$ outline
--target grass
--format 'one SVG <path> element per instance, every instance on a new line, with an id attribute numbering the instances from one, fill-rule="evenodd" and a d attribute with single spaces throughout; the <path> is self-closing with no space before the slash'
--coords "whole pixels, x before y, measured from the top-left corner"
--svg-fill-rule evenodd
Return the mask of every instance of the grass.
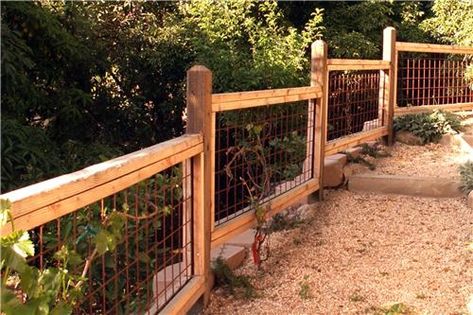
<path id="1" fill-rule="evenodd" d="M 305 275 L 303 281 L 299 282 L 300 287 L 299 294 L 300 298 L 304 300 L 311 299 L 312 297 L 312 295 L 310 285 L 308 281 L 309 277 L 309 275 Z"/>

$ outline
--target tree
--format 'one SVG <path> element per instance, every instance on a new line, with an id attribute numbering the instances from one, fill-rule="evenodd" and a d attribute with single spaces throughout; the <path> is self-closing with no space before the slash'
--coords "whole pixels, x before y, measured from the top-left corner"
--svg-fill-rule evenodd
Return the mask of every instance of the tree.
<path id="1" fill-rule="evenodd" d="M 473 2 L 466 0 L 436 0 L 432 8 L 433 16 L 422 22 L 421 27 L 424 30 L 431 33 L 437 39 L 442 42 L 460 45 L 471 46 L 473 45 Z"/>
<path id="2" fill-rule="evenodd" d="M 288 17 L 289 21 L 299 28 L 308 18 L 307 12 L 311 12 L 318 8 L 323 11 L 323 16 L 325 29 L 323 35 L 329 46 L 329 56 L 336 58 L 381 58 L 382 32 L 385 27 L 392 26 L 398 30 L 398 36 L 399 40 L 423 42 L 429 39 L 428 35 L 417 27 L 424 18 L 424 12 L 429 10 L 429 3 L 402 1 L 364 1 L 360 2 L 352 1 L 336 2 L 314 1 L 300 1 L 296 2 L 280 2 L 279 4 Z"/>

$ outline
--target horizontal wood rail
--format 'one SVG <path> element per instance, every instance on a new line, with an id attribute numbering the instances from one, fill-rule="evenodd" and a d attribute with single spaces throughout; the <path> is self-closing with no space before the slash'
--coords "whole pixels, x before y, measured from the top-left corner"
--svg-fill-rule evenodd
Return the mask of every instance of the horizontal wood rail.
<path id="1" fill-rule="evenodd" d="M 203 140 L 200 134 L 192 134 L 179 137 L 142 150 L 91 166 L 76 172 L 55 178 L 1 195 L 0 199 L 8 199 L 12 204 L 12 213 L 15 224 L 15 228 L 27 230 L 48 222 L 126 188 L 168 168 L 203 152 Z M 1 235 L 8 234 L 11 230 L 9 223 L 1 231 Z"/>
<path id="2" fill-rule="evenodd" d="M 473 47 L 452 45 L 427 44 L 423 43 L 396 42 L 396 51 L 415 52 L 435 53 L 458 54 L 473 54 Z"/>
<path id="3" fill-rule="evenodd" d="M 291 102 L 314 99 L 321 97 L 322 93 L 322 89 L 318 86 L 312 87 L 302 87 L 278 89 L 264 90 L 245 92 L 239 92 L 215 94 L 212 95 L 212 112 L 218 112 L 262 106 Z"/>
<path id="4" fill-rule="evenodd" d="M 442 105 L 427 105 L 419 106 L 401 107 L 395 106 L 395 116 L 420 113 L 430 112 L 436 110 L 452 111 L 473 110 L 473 103 L 471 102 L 469 103 L 448 104 Z"/>
<path id="5" fill-rule="evenodd" d="M 327 62 L 328 71 L 339 71 L 362 70 L 385 70 L 390 68 L 390 61 L 378 60 L 352 59 L 328 59 Z"/>
<path id="6" fill-rule="evenodd" d="M 388 127 L 384 126 L 370 131 L 357 133 L 352 135 L 341 138 L 327 142 L 325 149 L 325 155 L 329 155 L 334 154 L 340 152 L 349 148 L 363 143 L 367 141 L 374 140 L 384 136 L 388 135 Z"/>
<path id="7" fill-rule="evenodd" d="M 212 233 L 211 247 L 215 247 L 222 244 L 226 241 L 239 234 L 256 225 L 256 219 L 254 211 L 250 211 L 239 216 L 216 227 Z M 277 197 L 272 200 L 265 203 L 262 207 L 270 207 L 268 214 L 268 218 L 283 210 L 298 200 L 318 190 L 319 188 L 319 184 L 318 179 L 312 179 L 298 186 Z"/>
<path id="8" fill-rule="evenodd" d="M 165 307 L 159 314 L 186 314 L 192 306 L 196 303 L 200 296 L 204 293 L 206 289 L 206 284 L 204 276 L 194 276 L 173 298 Z"/>

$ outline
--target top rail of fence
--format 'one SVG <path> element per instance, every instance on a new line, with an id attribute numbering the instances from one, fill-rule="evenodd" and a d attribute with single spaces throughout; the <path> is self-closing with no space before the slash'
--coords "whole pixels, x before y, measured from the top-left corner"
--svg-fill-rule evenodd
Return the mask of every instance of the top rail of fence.
<path id="1" fill-rule="evenodd" d="M 397 51 L 412 52 L 436 53 L 459 54 L 473 54 L 473 47 L 453 45 L 446 45 L 432 44 L 418 43 L 400 42 L 396 42 L 396 47 L 395 45 Z"/>
<path id="2" fill-rule="evenodd" d="M 262 106 L 284 103 L 300 101 L 319 98 L 322 94 L 322 90 L 320 86 L 308 86 L 306 87 L 300 87 L 263 90 L 244 92 L 237 92 L 214 94 L 212 96 L 212 112 L 218 112 Z"/>
<path id="3" fill-rule="evenodd" d="M 362 70 L 388 70 L 390 67 L 390 61 L 380 60 L 354 59 L 328 59 L 327 62 L 328 71 L 339 71 Z"/>
<path id="4" fill-rule="evenodd" d="M 16 229 L 28 230 L 72 212 L 95 201 L 110 195 L 139 182 L 144 179 L 194 156 L 203 151 L 203 137 L 199 134 L 193 134 L 182 136 L 102 163 L 96 164 L 73 173 L 64 175 L 19 189 L 0 196 L 1 199 L 8 199 L 12 205 L 11 210 Z M 11 232 L 10 224 L 1 229 L 1 235 L 5 235 Z"/>

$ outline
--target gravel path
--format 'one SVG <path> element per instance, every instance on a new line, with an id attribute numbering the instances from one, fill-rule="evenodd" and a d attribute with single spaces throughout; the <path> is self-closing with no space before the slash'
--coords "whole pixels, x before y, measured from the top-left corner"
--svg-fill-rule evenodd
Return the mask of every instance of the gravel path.
<path id="1" fill-rule="evenodd" d="M 398 175 L 426 176 L 458 178 L 458 167 L 472 157 L 467 153 L 462 151 L 456 146 L 449 146 L 438 144 L 430 144 L 423 146 L 411 146 L 400 143 L 396 143 L 393 147 L 389 149 L 392 156 L 376 160 L 376 169 L 372 172 L 377 174 Z"/>
<path id="2" fill-rule="evenodd" d="M 467 304 L 473 296 L 473 252 L 467 249 L 468 243 L 473 241 L 473 211 L 467 208 L 465 198 L 439 200 L 435 199 L 400 196 L 351 193 L 345 190 L 329 191 L 325 201 L 313 204 L 312 218 L 305 224 L 295 229 L 271 234 L 272 256 L 263 265 L 263 270 L 259 272 L 249 260 L 236 274 L 248 275 L 257 291 L 258 297 L 252 300 L 241 299 L 226 295 L 223 291 L 218 289 L 213 292 L 206 314 L 394 314 L 468 314 Z M 377 160 L 376 174 L 405 174 L 423 176 L 457 177 L 458 165 L 469 157 L 455 148 L 435 144 L 419 147 L 396 144 L 391 151 L 392 157 Z M 404 313 L 387 313 L 386 309 L 396 303 L 402 303 L 411 310 Z"/>
<path id="3" fill-rule="evenodd" d="M 252 301 L 226 296 L 220 290 L 214 291 L 206 314 L 384 314 L 380 308 L 399 302 L 411 307 L 414 314 L 467 314 L 466 304 L 468 299 L 473 293 L 473 253 L 467 249 L 467 243 L 473 239 L 473 214 L 465 205 L 465 199 L 447 199 L 441 200 L 394 196 L 351 193 L 347 191 L 331 191 L 324 202 L 313 204 L 313 219 L 301 227 L 292 230 L 274 233 L 271 238 L 272 257 L 263 264 L 264 271 L 258 271 L 249 261 L 236 273 L 248 275 L 260 296 Z"/>

